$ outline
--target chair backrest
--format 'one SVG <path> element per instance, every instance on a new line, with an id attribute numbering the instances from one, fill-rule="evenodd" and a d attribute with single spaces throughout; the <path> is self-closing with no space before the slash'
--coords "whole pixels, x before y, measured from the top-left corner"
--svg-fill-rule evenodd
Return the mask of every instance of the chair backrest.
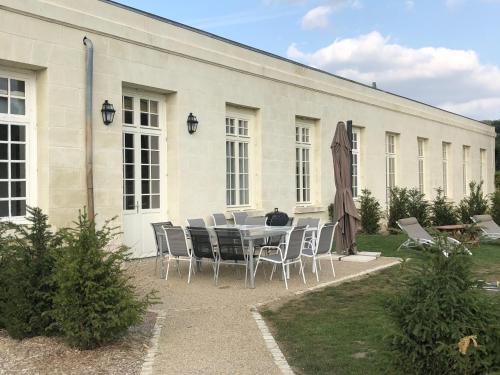
<path id="1" fill-rule="evenodd" d="M 211 240 L 209 233 L 205 227 L 186 227 L 190 235 L 194 255 L 198 258 L 207 258 L 214 259 L 215 257 Z"/>
<path id="2" fill-rule="evenodd" d="M 316 254 L 325 254 L 329 253 L 332 249 L 333 242 L 335 229 L 338 223 L 327 223 L 322 226 L 320 232 L 316 248 Z"/>
<path id="3" fill-rule="evenodd" d="M 285 260 L 290 260 L 295 259 L 301 256 L 303 247 L 304 246 L 305 226 L 298 226 L 293 228 L 293 230 L 289 233 L 284 256 Z"/>
<path id="4" fill-rule="evenodd" d="M 478 226 L 482 228 L 487 234 L 490 233 L 500 234 L 500 226 L 496 223 L 492 219 L 491 215 L 474 215 L 472 218 L 474 222 L 478 224 Z"/>
<path id="5" fill-rule="evenodd" d="M 245 220 L 245 225 L 258 225 L 265 226 L 266 222 L 266 217 L 264 216 L 247 216 Z"/>
<path id="6" fill-rule="evenodd" d="M 215 230 L 218 242 L 218 252 L 222 260 L 245 260 L 245 256 L 243 247 L 243 243 L 240 231 L 236 228 L 214 228 Z"/>
<path id="7" fill-rule="evenodd" d="M 190 253 L 187 244 L 184 229 L 181 227 L 165 227 L 164 230 L 165 232 L 167 245 L 170 255 L 175 256 L 190 256 Z"/>
<path id="8" fill-rule="evenodd" d="M 296 224 L 296 226 L 307 226 L 310 228 L 318 228 L 320 223 L 320 219 L 318 218 L 299 218 Z"/>
<path id="9" fill-rule="evenodd" d="M 426 231 L 422 228 L 418 221 L 415 217 L 409 217 L 411 218 L 406 218 L 398 220 L 397 223 L 400 228 L 407 233 L 408 237 L 416 241 L 420 240 L 424 240 L 433 241 L 432 236 Z"/>
<path id="10" fill-rule="evenodd" d="M 188 226 L 193 227 L 206 227 L 206 226 L 205 222 L 203 218 L 197 218 L 193 219 L 187 219 Z"/>
<path id="11" fill-rule="evenodd" d="M 151 223 L 154 233 L 156 246 L 157 248 L 157 254 L 162 254 L 167 252 L 168 250 L 166 242 L 165 233 L 163 229 L 165 227 L 172 227 L 172 223 L 171 221 L 167 221 L 165 222 L 161 222 Z"/>
<path id="12" fill-rule="evenodd" d="M 234 212 L 232 213 L 233 217 L 235 226 L 236 225 L 244 225 L 245 223 L 246 218 L 248 217 L 248 213 L 246 212 Z"/>
<path id="13" fill-rule="evenodd" d="M 227 223 L 227 221 L 225 215 L 221 213 L 216 213 L 212 214 L 214 225 L 226 225 Z"/>

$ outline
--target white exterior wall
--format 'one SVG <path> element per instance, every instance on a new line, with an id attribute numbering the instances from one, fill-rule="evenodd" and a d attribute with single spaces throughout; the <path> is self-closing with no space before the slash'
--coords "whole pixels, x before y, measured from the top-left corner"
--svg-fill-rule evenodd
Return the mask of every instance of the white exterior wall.
<path id="1" fill-rule="evenodd" d="M 134 87 L 162 94 L 166 105 L 166 127 L 162 135 L 167 151 L 162 190 L 162 216 L 180 224 L 188 217 L 209 217 L 212 212 L 226 212 L 225 179 L 225 116 L 228 105 L 244 106 L 254 117 L 251 133 L 251 207 L 262 214 L 276 207 L 292 215 L 320 216 L 326 218 L 328 205 L 334 200 L 334 185 L 330 144 L 338 121 L 353 120 L 353 126 L 362 127 L 360 185 L 369 189 L 381 202 L 385 202 L 385 132 L 398 133 L 397 186 L 418 187 L 417 137 L 428 138 L 426 153 L 426 191 L 431 198 L 435 188 L 442 185 L 441 143 L 450 141 L 449 181 L 450 197 L 456 200 L 462 199 L 462 145 L 470 146 L 470 178 L 479 180 L 480 149 L 486 149 L 488 174 L 486 194 L 494 191 L 494 129 L 469 119 L 275 58 L 97 0 L 80 1 L 62 0 L 0 0 L 0 68 L 32 70 L 36 72 L 37 107 L 37 180 L 37 202 L 28 202 L 46 209 L 54 225 L 68 225 L 85 203 L 84 109 L 85 77 L 85 48 L 82 41 L 85 35 L 94 43 L 94 177 L 96 211 L 102 219 L 122 215 L 122 128 L 121 99 L 123 87 Z M 312 207 L 295 207 L 295 123 L 297 115 L 315 122 L 312 182 Z M 107 98 L 117 110 L 114 122 L 109 126 L 103 125 L 99 108 Z M 199 118 L 198 131 L 192 135 L 187 132 L 186 119 L 190 111 Z"/>

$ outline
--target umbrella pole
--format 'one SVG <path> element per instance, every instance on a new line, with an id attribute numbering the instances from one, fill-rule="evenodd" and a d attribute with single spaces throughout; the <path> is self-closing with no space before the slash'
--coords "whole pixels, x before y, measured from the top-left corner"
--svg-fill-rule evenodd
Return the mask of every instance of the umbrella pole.
<path id="1" fill-rule="evenodd" d="M 347 132 L 349 143 L 349 159 L 350 161 L 349 166 L 350 180 L 350 184 L 349 188 L 350 188 L 352 193 L 353 179 L 353 166 L 352 145 L 353 136 L 352 125 L 352 120 L 347 120 L 346 123 Z M 344 227 L 345 229 L 349 225 L 347 215 L 344 215 Z M 348 249 L 348 254 L 349 256 L 353 252 L 350 246 Z"/>

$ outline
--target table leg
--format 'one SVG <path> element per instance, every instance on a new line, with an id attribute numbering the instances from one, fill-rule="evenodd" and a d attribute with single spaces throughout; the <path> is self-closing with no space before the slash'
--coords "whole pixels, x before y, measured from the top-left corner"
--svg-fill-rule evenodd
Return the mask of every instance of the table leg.
<path id="1" fill-rule="evenodd" d="M 254 269 L 254 259 L 253 255 L 254 247 L 254 241 L 250 238 L 248 242 L 249 270 L 250 277 L 249 284 L 249 288 L 253 289 L 255 288 Z"/>

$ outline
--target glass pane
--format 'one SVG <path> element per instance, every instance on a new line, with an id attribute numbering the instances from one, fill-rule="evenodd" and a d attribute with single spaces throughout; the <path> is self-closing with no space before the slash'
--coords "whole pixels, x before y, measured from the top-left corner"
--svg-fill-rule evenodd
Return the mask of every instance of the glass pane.
<path id="1" fill-rule="evenodd" d="M 159 166 L 152 166 L 151 169 L 151 178 L 154 179 L 159 179 Z"/>
<path id="2" fill-rule="evenodd" d="M 133 112 L 129 111 L 124 111 L 124 123 L 127 124 L 133 124 Z"/>
<path id="3" fill-rule="evenodd" d="M 24 216 L 26 213 L 26 207 L 25 200 L 13 200 L 15 201 L 11 201 L 11 215 L 14 216 Z"/>
<path id="4" fill-rule="evenodd" d="M 132 165 L 126 165 L 125 168 L 125 178 L 129 179 L 133 179 L 134 177 L 134 166 Z"/>
<path id="5" fill-rule="evenodd" d="M 140 117 L 141 119 L 141 125 L 143 126 L 147 126 L 149 125 L 148 118 L 148 114 L 146 113 L 141 113 Z"/>
<path id="6" fill-rule="evenodd" d="M 0 141 L 8 141 L 8 125 L 4 124 L 0 124 Z"/>
<path id="7" fill-rule="evenodd" d="M 8 101 L 6 97 L 0 97 L 0 113 L 8 113 L 8 108 L 7 101 Z"/>
<path id="8" fill-rule="evenodd" d="M 0 182 L 0 198 L 8 198 L 8 182 L 4 181 L 2 182 Z"/>
<path id="9" fill-rule="evenodd" d="M 11 114 L 20 115 L 25 115 L 25 99 L 10 98 L 10 112 Z"/>
<path id="10" fill-rule="evenodd" d="M 159 194 L 160 192 L 160 182 L 159 180 L 155 180 L 151 182 L 151 192 L 154 194 Z"/>
<path id="11" fill-rule="evenodd" d="M 141 99 L 140 102 L 140 108 L 141 112 L 148 112 L 148 100 L 144 99 Z"/>
<path id="12" fill-rule="evenodd" d="M 23 181 L 17 181 L 15 182 L 11 182 L 11 196 L 14 197 L 19 197 L 19 198 L 27 196 L 26 195 L 25 187 L 26 183 Z"/>
<path id="13" fill-rule="evenodd" d="M 158 115 L 153 114 L 151 115 L 150 116 L 150 125 L 153 127 L 158 127 Z"/>
<path id="14" fill-rule="evenodd" d="M 145 209 L 149 209 L 150 207 L 150 196 L 148 195 L 143 195 L 142 198 L 142 208 Z"/>
<path id="15" fill-rule="evenodd" d="M 147 166 L 142 166 L 141 169 L 141 178 L 144 179 L 148 179 L 149 177 L 149 166 L 145 165 Z"/>
<path id="16" fill-rule="evenodd" d="M 0 144 L 0 160 L 8 160 L 8 144 Z"/>
<path id="17" fill-rule="evenodd" d="M 16 96 L 25 97 L 25 82 L 20 80 L 11 79 L 10 82 L 10 95 Z"/>
<path id="18" fill-rule="evenodd" d="M 9 208 L 8 201 L 0 201 L 0 217 L 8 217 L 9 215 Z"/>
<path id="19" fill-rule="evenodd" d="M 0 78 L 0 95 L 8 95 L 8 79 L 6 78 Z"/>
<path id="20" fill-rule="evenodd" d="M 13 125 L 11 125 L 11 140 L 14 141 L 24 142 L 26 141 L 25 136 L 25 126 Z"/>
<path id="21" fill-rule="evenodd" d="M 149 162 L 149 151 L 145 150 L 141 151 L 141 163 L 144 164 L 148 164 Z"/>
<path id="22" fill-rule="evenodd" d="M 145 135 L 141 135 L 141 148 L 144 149 L 149 149 L 149 137 Z"/>
<path id="23" fill-rule="evenodd" d="M 157 151 L 151 151 L 151 164 L 159 164 L 159 152 Z"/>
<path id="24" fill-rule="evenodd" d="M 11 144 L 11 160 L 25 160 L 25 145 L 23 144 Z"/>
<path id="25" fill-rule="evenodd" d="M 134 150 L 127 150 L 129 149 L 125 150 L 125 163 L 134 163 Z"/>
<path id="26" fill-rule="evenodd" d="M 160 196 L 158 195 L 153 195 L 151 198 L 151 208 L 155 209 L 156 208 L 160 208 Z"/>
<path id="27" fill-rule="evenodd" d="M 144 194 L 149 194 L 150 192 L 150 181 L 148 180 L 143 180 L 141 183 L 141 193 Z"/>
<path id="28" fill-rule="evenodd" d="M 125 194 L 133 194 L 135 193 L 134 180 L 126 180 L 125 183 Z"/>
<path id="29" fill-rule="evenodd" d="M 133 110 L 133 98 L 128 96 L 124 96 L 123 104 L 125 109 Z"/>
<path id="30" fill-rule="evenodd" d="M 151 100 L 153 101 L 150 101 L 150 113 L 158 114 L 158 103 L 159 102 Z"/>
<path id="31" fill-rule="evenodd" d="M 0 163 L 0 179 L 8 179 L 8 163 Z"/>
<path id="32" fill-rule="evenodd" d="M 125 209 L 127 210 L 131 210 L 135 209 L 135 205 L 134 196 L 126 196 L 125 199 Z"/>
<path id="33" fill-rule="evenodd" d="M 160 149 L 159 148 L 159 137 L 155 136 L 150 137 L 151 149 L 156 150 Z"/>
<path id="34" fill-rule="evenodd" d="M 124 147 L 129 148 L 133 148 L 134 146 L 134 135 L 132 134 L 125 134 L 124 137 Z"/>
<path id="35" fill-rule="evenodd" d="M 11 163 L 11 179 L 24 179 L 25 177 L 25 163 Z"/>

